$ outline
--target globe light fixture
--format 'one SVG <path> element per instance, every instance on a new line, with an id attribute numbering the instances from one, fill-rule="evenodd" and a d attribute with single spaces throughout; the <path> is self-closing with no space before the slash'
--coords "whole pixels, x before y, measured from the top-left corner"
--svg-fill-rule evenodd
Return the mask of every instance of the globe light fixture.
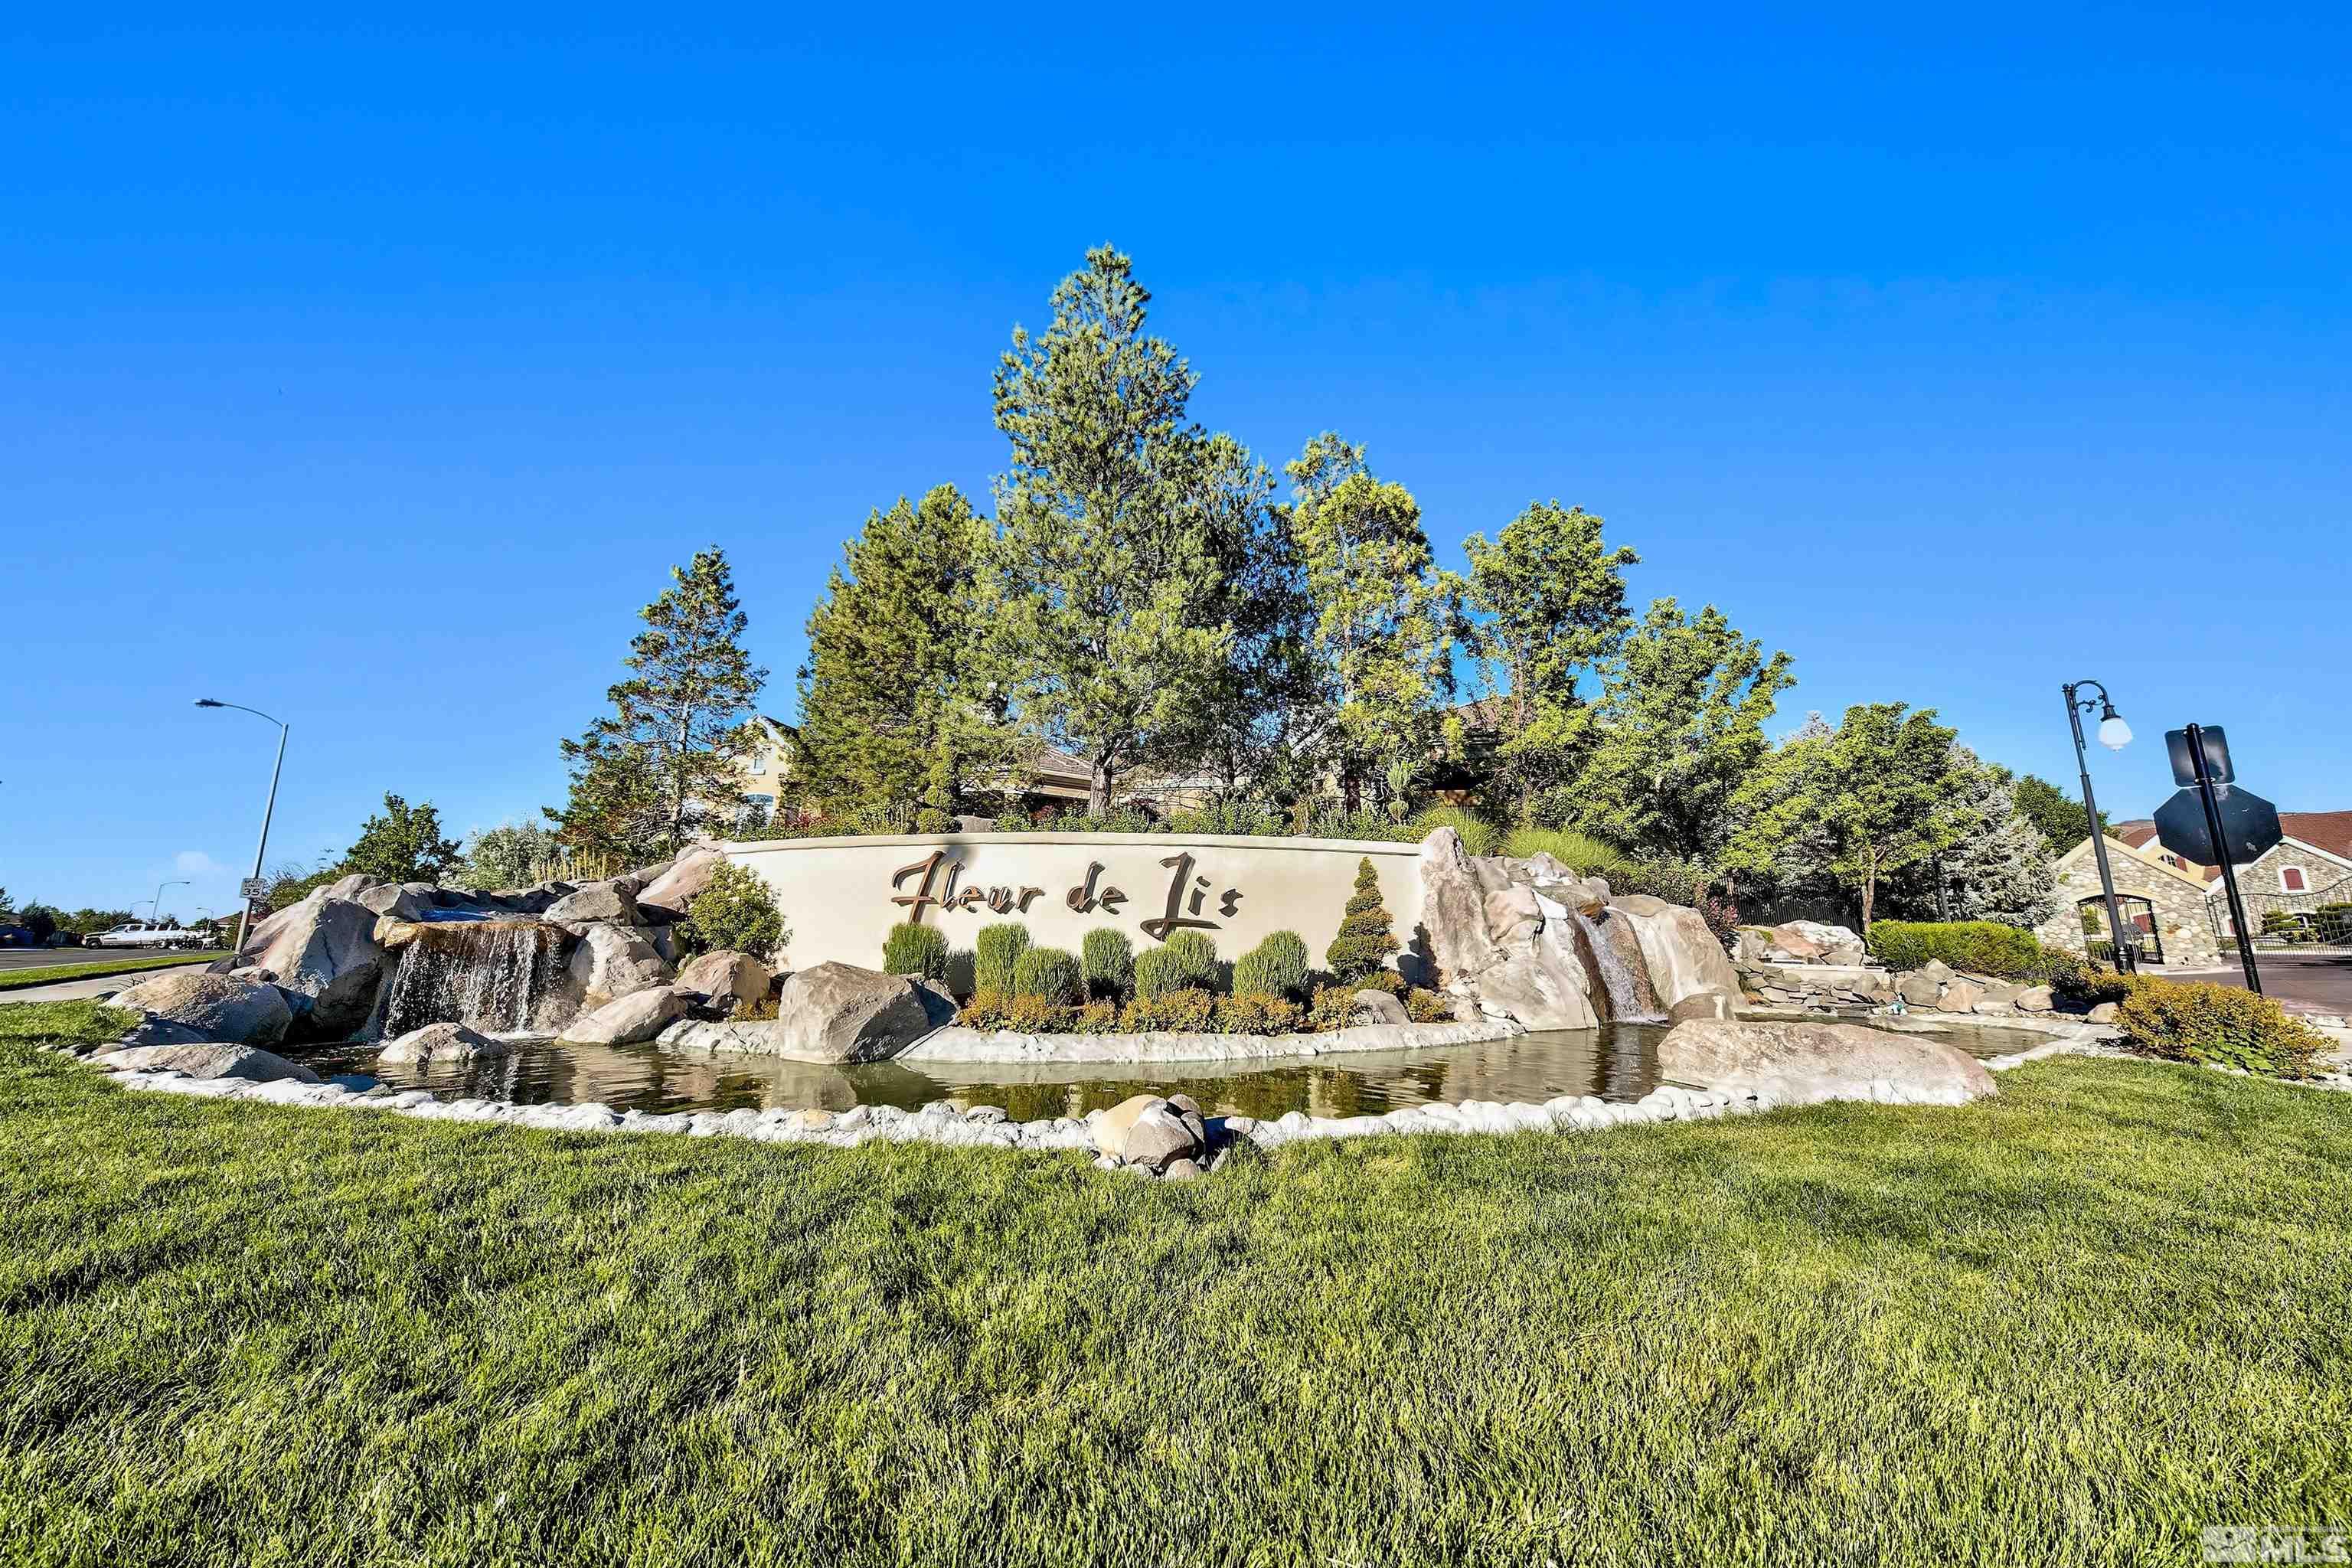
<path id="1" fill-rule="evenodd" d="M 2096 731 L 2098 742 L 2112 751 L 2120 752 L 2132 740 L 2132 732 L 2128 725 L 2111 705 L 2103 702 L 2104 711 Z"/>

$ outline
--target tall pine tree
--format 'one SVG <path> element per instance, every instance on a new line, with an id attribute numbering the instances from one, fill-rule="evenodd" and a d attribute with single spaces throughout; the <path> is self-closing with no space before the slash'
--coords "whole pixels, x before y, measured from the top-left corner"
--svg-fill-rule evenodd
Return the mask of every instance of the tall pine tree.
<path id="1" fill-rule="evenodd" d="M 1003 764 L 1008 748 L 987 710 L 981 660 L 980 575 L 990 541 L 988 525 L 952 486 L 940 486 L 911 506 L 903 497 L 887 511 L 874 511 L 835 570 L 807 624 L 810 654 L 800 673 L 801 795 L 828 815 L 869 805 L 917 805 L 940 820 L 961 808 L 971 782 Z"/>
<path id="2" fill-rule="evenodd" d="M 1233 443 L 1220 447 L 1187 417 L 1195 374 L 1169 343 L 1144 331 L 1150 294 L 1133 279 L 1129 258 L 1101 246 L 1053 292 L 1054 321 L 1040 337 L 1017 329 L 994 376 L 995 424 L 1011 440 L 1011 468 L 997 487 L 998 533 L 988 572 L 992 659 L 1028 728 L 1087 763 L 1090 811 L 1108 810 L 1117 779 L 1136 769 L 1192 764 L 1202 743 L 1205 717 L 1221 692 L 1235 633 L 1224 571 L 1235 550 L 1221 536 L 1249 506 L 1233 493 L 1259 482 Z"/>
<path id="3" fill-rule="evenodd" d="M 566 847 L 637 858 L 675 853 L 709 830 L 730 827 L 742 799 L 731 752 L 746 742 L 745 725 L 769 671 L 754 666 L 740 641 L 747 626 L 723 551 L 715 546 L 697 553 L 688 567 L 672 569 L 673 585 L 640 612 L 646 627 L 632 640 L 628 678 L 607 689 L 612 712 L 594 721 L 580 739 L 561 742 L 572 776 L 571 797 L 563 810 L 547 810 Z"/>

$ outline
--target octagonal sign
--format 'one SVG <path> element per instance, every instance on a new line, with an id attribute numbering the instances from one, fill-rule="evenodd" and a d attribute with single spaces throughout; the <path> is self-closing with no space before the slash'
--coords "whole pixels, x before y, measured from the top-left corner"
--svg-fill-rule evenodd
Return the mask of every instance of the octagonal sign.
<path id="1" fill-rule="evenodd" d="M 2242 788 L 2230 787 L 2217 792 L 2217 803 L 2230 864 L 2242 865 L 2253 860 L 2281 841 L 2284 834 L 2273 804 Z M 2215 852 L 2202 804 L 2195 788 L 2179 789 L 2153 816 L 2158 841 L 2168 849 L 2196 864 L 2206 866 L 2222 865 L 2221 857 Z"/>

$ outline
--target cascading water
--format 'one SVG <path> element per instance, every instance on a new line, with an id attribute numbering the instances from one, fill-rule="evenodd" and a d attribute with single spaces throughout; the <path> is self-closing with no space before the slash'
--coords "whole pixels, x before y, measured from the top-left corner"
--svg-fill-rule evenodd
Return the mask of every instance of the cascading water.
<path id="1" fill-rule="evenodd" d="M 1622 921 L 1610 918 L 1605 910 L 1598 921 L 1578 910 L 1569 911 L 1584 934 L 1586 950 L 1602 982 L 1610 1005 L 1609 1020 L 1622 1023 L 1658 1022 L 1664 1019 L 1635 938 Z M 1617 938 L 1622 931 L 1631 952 L 1622 950 Z"/>
<path id="2" fill-rule="evenodd" d="M 562 970 L 557 958 L 562 933 L 555 927 L 533 921 L 491 921 L 424 924 L 401 949 L 398 965 L 385 987 L 373 1033 L 389 1039 L 432 1023 L 454 1021 L 485 1032 L 519 1032 L 532 1027 L 537 1008 Z"/>

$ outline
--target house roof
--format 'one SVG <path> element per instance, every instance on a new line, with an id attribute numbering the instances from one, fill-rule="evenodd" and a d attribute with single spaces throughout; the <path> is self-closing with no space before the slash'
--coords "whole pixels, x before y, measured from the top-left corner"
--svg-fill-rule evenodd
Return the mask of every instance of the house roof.
<path id="1" fill-rule="evenodd" d="M 2352 811 L 2280 812 L 2279 818 L 2284 837 L 2352 867 Z M 2156 829 L 2151 820 L 2139 819 L 2115 825 L 2113 835 L 2135 848 L 2160 854 L 2160 847 L 2155 844 Z M 2219 881 L 2219 867 L 2201 866 L 2195 868 L 2208 884 Z"/>
<path id="2" fill-rule="evenodd" d="M 2110 836 L 2109 842 L 2111 855 L 2121 855 L 2201 889 L 2205 884 L 2195 869 L 2184 869 L 2168 862 L 2160 847 L 2151 841 L 2144 845 L 2135 845 L 2126 840 L 2119 840 Z M 2092 847 L 2092 840 L 2086 837 L 2057 858 L 2056 866 L 2062 872 L 2087 858 Z"/>

